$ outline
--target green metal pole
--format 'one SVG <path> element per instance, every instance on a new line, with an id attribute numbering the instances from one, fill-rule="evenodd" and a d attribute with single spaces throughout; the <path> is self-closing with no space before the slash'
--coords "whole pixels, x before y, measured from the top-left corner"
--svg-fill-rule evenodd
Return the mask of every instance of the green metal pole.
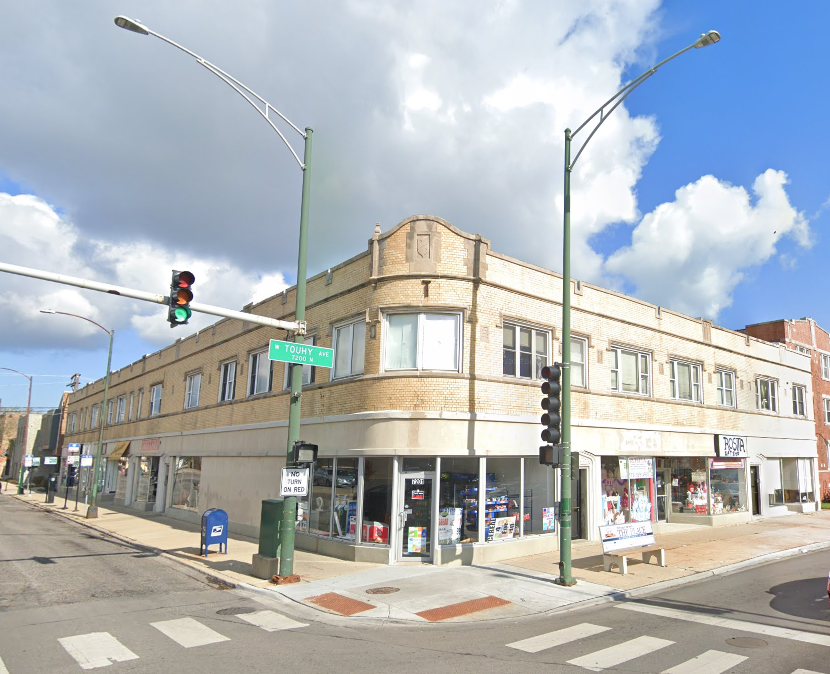
<path id="1" fill-rule="evenodd" d="M 312 141 L 313 128 L 305 127 L 305 133 L 300 230 L 297 273 L 295 322 L 304 321 L 306 294 L 308 219 L 310 192 Z M 289 496 L 285 498 L 281 531 L 281 549 L 279 575 L 284 578 L 293 575 L 294 550 L 297 498 Z M 300 437 L 302 378 L 302 365 L 290 365 L 290 394 L 286 464 L 288 465 L 294 444 Z M 302 343 L 305 335 L 295 334 L 295 341 Z"/>
<path id="2" fill-rule="evenodd" d="M 569 586 L 577 583 L 571 574 L 571 463 L 570 383 L 571 379 L 570 362 L 571 343 L 570 338 L 571 281 L 570 264 L 570 174 L 571 129 L 567 128 L 565 133 L 564 194 L 563 247 L 563 272 L 562 337 L 561 438 L 562 454 L 560 512 L 560 576 L 556 579 L 557 584 Z"/>
<path id="3" fill-rule="evenodd" d="M 103 437 L 105 416 L 110 378 L 111 362 L 114 334 L 114 330 L 109 331 L 110 338 L 106 370 L 104 391 L 102 405 L 100 413 L 100 422 L 98 443 L 93 461 L 92 474 L 93 482 L 91 500 L 86 513 L 86 519 L 98 518 L 99 474 L 103 448 Z"/>
<path id="4" fill-rule="evenodd" d="M 0 368 L 15 372 L 29 379 L 27 405 L 24 423 L 23 439 L 22 440 L 23 448 L 21 456 L 21 461 L 17 492 L 18 495 L 22 495 L 24 491 L 23 482 L 23 475 L 24 471 L 25 457 L 27 450 L 28 433 L 30 417 L 31 399 L 33 377 L 24 374 L 8 368 Z"/>

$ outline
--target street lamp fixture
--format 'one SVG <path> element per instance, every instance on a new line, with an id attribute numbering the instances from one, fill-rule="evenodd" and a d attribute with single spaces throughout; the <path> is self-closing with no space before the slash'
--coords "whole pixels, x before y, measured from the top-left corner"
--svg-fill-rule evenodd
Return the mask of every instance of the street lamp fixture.
<path id="1" fill-rule="evenodd" d="M 296 290 L 295 321 L 301 326 L 294 336 L 295 341 L 303 342 L 306 294 L 308 215 L 310 196 L 311 158 L 313 128 L 307 126 L 303 131 L 263 98 L 238 80 L 192 51 L 153 31 L 137 21 L 124 16 L 117 16 L 114 20 L 118 27 L 143 35 L 152 35 L 184 52 L 231 87 L 251 105 L 278 135 L 294 157 L 303 173 Z M 296 519 L 296 497 L 286 497 L 283 510 L 282 535 L 279 575 L 283 578 L 293 576 L 294 546 Z M 286 456 L 289 465 L 294 445 L 299 439 L 300 431 L 302 379 L 302 366 L 290 364 L 290 381 L 289 416 Z M 271 112 L 289 126 L 304 139 L 304 152 L 302 160 L 272 119 Z"/>
<path id="2" fill-rule="evenodd" d="M 571 347 L 570 332 L 571 314 L 570 225 L 570 178 L 575 164 L 593 136 L 608 117 L 625 99 L 635 89 L 657 72 L 660 67 L 687 51 L 715 44 L 721 39 L 719 32 L 713 30 L 703 34 L 694 42 L 678 52 L 658 63 L 624 86 L 591 115 L 573 133 L 570 128 L 565 129 L 563 240 L 563 302 L 562 317 L 561 440 L 562 454 L 560 520 L 560 575 L 556 580 L 557 584 L 569 586 L 576 583 L 571 573 L 571 446 L 570 387 Z M 600 118 L 571 162 L 571 140 L 598 115 Z"/>
<path id="3" fill-rule="evenodd" d="M 48 309 L 41 309 L 40 313 L 70 316 L 84 320 L 98 327 L 109 335 L 109 345 L 106 369 L 104 389 L 99 418 L 99 436 L 92 468 L 92 492 L 86 515 L 87 519 L 98 518 L 99 478 L 103 449 L 103 431 L 110 379 L 111 364 L 114 330 L 109 330 L 91 319 L 80 315 Z"/>

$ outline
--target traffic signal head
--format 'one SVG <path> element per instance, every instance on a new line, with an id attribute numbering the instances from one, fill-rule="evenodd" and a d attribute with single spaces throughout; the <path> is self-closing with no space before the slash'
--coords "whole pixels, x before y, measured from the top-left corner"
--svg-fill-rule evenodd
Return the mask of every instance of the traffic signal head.
<path id="1" fill-rule="evenodd" d="M 192 314 L 192 311 L 189 305 L 193 298 L 193 294 L 191 288 L 195 281 L 195 275 L 188 271 L 181 271 L 173 270 L 172 274 L 169 301 L 168 321 L 171 327 L 187 323 Z"/>
<path id="2" fill-rule="evenodd" d="M 560 426 L 561 388 L 560 384 L 561 370 L 558 364 L 554 363 L 553 365 L 542 367 L 541 374 L 544 380 L 542 384 L 542 391 L 544 396 L 540 404 L 545 411 L 540 420 L 544 427 L 541 436 L 544 441 L 554 445 L 559 443 L 561 437 Z"/>

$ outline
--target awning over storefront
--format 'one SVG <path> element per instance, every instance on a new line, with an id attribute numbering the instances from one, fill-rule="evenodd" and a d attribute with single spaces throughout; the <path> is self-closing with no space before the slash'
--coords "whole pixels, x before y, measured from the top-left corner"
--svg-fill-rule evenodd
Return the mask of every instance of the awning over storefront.
<path id="1" fill-rule="evenodd" d="M 116 443 L 115 447 L 112 452 L 108 455 L 107 460 L 117 460 L 121 458 L 123 454 L 125 454 L 128 449 L 130 445 L 130 441 L 121 441 Z"/>

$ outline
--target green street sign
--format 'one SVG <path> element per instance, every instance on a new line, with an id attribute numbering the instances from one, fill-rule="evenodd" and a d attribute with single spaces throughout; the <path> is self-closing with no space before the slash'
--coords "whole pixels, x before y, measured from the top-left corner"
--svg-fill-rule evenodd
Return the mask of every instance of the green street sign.
<path id="1" fill-rule="evenodd" d="M 333 349 L 292 342 L 276 340 L 270 340 L 269 355 L 270 360 L 329 368 L 333 368 Z"/>

